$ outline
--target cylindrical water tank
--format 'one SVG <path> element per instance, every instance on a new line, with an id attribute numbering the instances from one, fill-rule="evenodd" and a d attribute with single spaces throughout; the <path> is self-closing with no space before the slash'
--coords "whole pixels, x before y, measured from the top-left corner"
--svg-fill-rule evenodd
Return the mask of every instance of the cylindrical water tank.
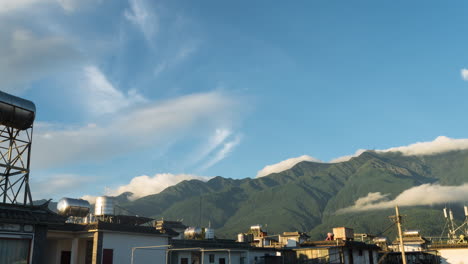
<path id="1" fill-rule="evenodd" d="M 80 199 L 66 198 L 61 198 L 57 204 L 57 208 L 59 215 L 70 216 L 83 217 L 87 216 L 90 210 L 90 205 L 88 201 Z"/>
<path id="2" fill-rule="evenodd" d="M 239 233 L 237 236 L 237 242 L 245 242 L 245 235 L 243 233 Z"/>
<path id="3" fill-rule="evenodd" d="M 110 216 L 114 215 L 114 198 L 112 197 L 105 196 L 101 196 L 96 198 L 95 209 L 95 216 Z"/>
<path id="4" fill-rule="evenodd" d="M 215 237 L 215 232 L 213 228 L 205 228 L 205 239 L 214 239 Z"/>
<path id="5" fill-rule="evenodd" d="M 23 130 L 30 128 L 34 122 L 36 109 L 34 103 L 28 100 L 23 99 L 0 91 L 0 124 L 18 129 Z"/>
<path id="6" fill-rule="evenodd" d="M 192 239 L 197 237 L 201 235 L 202 233 L 202 229 L 198 227 L 188 227 L 184 232 L 184 237 L 187 239 Z"/>

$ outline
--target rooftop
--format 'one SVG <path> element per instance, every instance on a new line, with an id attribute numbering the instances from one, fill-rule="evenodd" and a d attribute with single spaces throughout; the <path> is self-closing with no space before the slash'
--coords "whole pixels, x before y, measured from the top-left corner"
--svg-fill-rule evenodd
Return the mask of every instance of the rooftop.
<path id="1" fill-rule="evenodd" d="M 87 224 L 76 224 L 66 223 L 55 225 L 49 226 L 49 230 L 62 231 L 67 231 L 78 232 L 83 231 L 88 232 L 96 230 L 103 231 L 115 231 L 136 233 L 157 234 L 167 236 L 168 234 L 163 233 L 153 227 L 148 226 L 130 225 L 98 221 L 98 222 Z"/>
<path id="2" fill-rule="evenodd" d="M 321 247 L 319 248 L 328 247 L 347 247 L 358 248 L 367 249 L 372 248 L 379 249 L 379 247 L 373 244 L 369 244 L 362 242 L 355 241 L 339 240 L 335 240 L 331 241 L 307 241 L 301 244 L 300 247 L 295 250 L 300 250 L 306 248 L 310 248 Z"/>
<path id="3" fill-rule="evenodd" d="M 22 223 L 27 224 L 53 224 L 64 223 L 67 219 L 48 209 L 48 202 L 44 203 L 44 204 L 36 206 L 9 204 L 4 204 L 0 203 L 0 222 Z"/>

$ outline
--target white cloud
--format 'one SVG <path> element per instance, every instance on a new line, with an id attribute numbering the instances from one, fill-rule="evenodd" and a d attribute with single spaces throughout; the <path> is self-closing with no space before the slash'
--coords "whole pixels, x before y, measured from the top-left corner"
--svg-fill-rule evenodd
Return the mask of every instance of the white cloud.
<path id="1" fill-rule="evenodd" d="M 74 62 L 79 61 L 80 57 L 79 53 L 74 49 L 68 41 L 60 37 L 41 37 L 37 36 L 30 31 L 18 28 L 12 29 L 8 27 L 0 30 L 0 41 L 2 44 L 0 51 L 0 85 L 4 91 L 12 91 L 15 86 L 26 85 L 32 81 L 46 77 L 52 74 L 53 72 L 58 73 L 64 68 L 72 66 Z"/>
<path id="2" fill-rule="evenodd" d="M 40 199 L 44 199 L 53 198 L 50 196 L 55 196 L 59 194 L 66 195 L 67 193 L 76 191 L 90 183 L 93 179 L 91 178 L 73 174 L 57 174 L 44 178 L 39 179 L 31 177 L 31 184 L 32 196 L 34 200 Z"/>
<path id="3" fill-rule="evenodd" d="M 103 1 L 101 0 L 56 0 L 65 11 L 71 12 L 75 11 L 79 8 L 83 6 L 84 6 L 96 3 L 100 3 Z"/>
<path id="4" fill-rule="evenodd" d="M 389 194 L 382 195 L 381 193 L 370 193 L 366 196 L 358 199 L 353 206 L 338 210 L 337 213 L 355 212 L 362 211 L 385 209 L 391 208 L 397 205 L 400 206 L 408 206 L 429 205 L 449 203 L 466 202 L 468 201 L 468 184 L 464 184 L 460 186 L 442 186 L 438 184 L 424 184 L 419 186 L 413 187 L 404 191 L 393 200 L 389 200 L 387 197 Z"/>
<path id="5" fill-rule="evenodd" d="M 224 128 L 217 128 L 214 133 L 213 133 L 205 144 L 197 151 L 195 151 L 195 154 L 191 155 L 192 157 L 190 161 L 188 162 L 191 164 L 195 164 L 204 159 L 224 142 L 226 141 L 228 137 L 232 135 L 232 131 L 230 129 Z"/>
<path id="6" fill-rule="evenodd" d="M 461 68 L 461 76 L 463 80 L 468 81 L 468 69 L 463 68 L 462 70 Z"/>
<path id="7" fill-rule="evenodd" d="M 84 95 L 86 107 L 92 114 L 104 114 L 117 112 L 118 110 L 123 109 L 135 104 L 142 103 L 147 101 L 144 97 L 140 95 L 135 91 L 131 91 L 126 95 L 125 95 L 114 87 L 100 70 L 94 66 L 86 66 L 84 69 L 84 79 L 80 87 Z"/>
<path id="8" fill-rule="evenodd" d="M 86 200 L 91 204 L 95 204 L 97 197 L 98 196 L 87 195 L 83 195 L 85 196 L 80 197 L 80 199 Z"/>
<path id="9" fill-rule="evenodd" d="M 435 140 L 426 142 L 419 142 L 405 146 L 391 148 L 383 150 L 377 150 L 377 152 L 399 152 L 406 156 L 413 155 L 432 155 L 451 151 L 462 150 L 468 149 L 468 139 L 455 139 L 443 136 L 438 136 Z"/>
<path id="10" fill-rule="evenodd" d="M 338 163 L 347 161 L 354 157 L 356 157 L 360 155 L 367 150 L 363 149 L 359 149 L 353 154 L 344 156 L 336 158 L 330 161 L 329 163 Z"/>
<path id="11" fill-rule="evenodd" d="M 159 193 L 168 187 L 175 185 L 185 180 L 190 180 L 194 179 L 204 181 L 211 179 L 211 177 L 199 176 L 188 174 L 179 174 L 164 173 L 160 174 L 157 174 L 151 177 L 146 175 L 136 177 L 131 180 L 129 184 L 120 186 L 114 189 L 106 189 L 106 195 L 116 196 L 121 194 L 125 192 L 130 192 L 134 194 L 128 198 L 132 200 L 140 198 L 146 196 Z M 93 197 L 87 197 L 89 199 Z"/>
<path id="12" fill-rule="evenodd" d="M 90 3 L 97 2 L 101 2 L 101 0 L 0 0 L 0 14 L 5 13 L 32 8 L 39 5 L 48 5 L 53 4 L 58 5 L 66 11 L 70 12 L 75 10 L 79 7 Z"/>
<path id="13" fill-rule="evenodd" d="M 187 131 L 204 130 L 217 127 L 221 124 L 231 122 L 233 118 L 233 109 L 238 107 L 233 99 L 219 92 L 211 92 L 190 95 L 152 104 L 117 115 L 107 121 L 78 127 L 57 127 L 53 125 L 39 123 L 35 131 L 32 150 L 33 158 L 33 165 L 42 168 L 62 166 L 66 164 L 84 161 L 94 161 L 105 160 L 111 157 L 137 149 L 152 147 L 163 144 L 169 140 L 177 140 L 187 133 Z"/>
<path id="14" fill-rule="evenodd" d="M 173 56 L 168 56 L 169 58 L 164 59 L 156 65 L 156 66 L 153 71 L 155 76 L 159 76 L 162 72 L 169 70 L 175 67 L 180 64 L 184 61 L 197 50 L 199 43 L 197 42 L 189 42 L 184 44 Z"/>
<path id="15" fill-rule="evenodd" d="M 291 168 L 298 163 L 304 161 L 319 162 L 321 163 L 322 161 L 307 155 L 302 156 L 288 159 L 275 164 L 265 166 L 262 170 L 258 171 L 256 178 L 257 177 L 263 177 L 273 173 L 277 173 Z"/>
<path id="16" fill-rule="evenodd" d="M 200 168 L 204 170 L 211 167 L 225 158 L 226 158 L 241 141 L 241 137 L 237 134 L 232 140 L 225 143 L 224 143 L 222 148 L 209 160 Z"/>
<path id="17" fill-rule="evenodd" d="M 32 6 L 36 4 L 45 3 L 50 3 L 54 1 L 52 0 L 0 0 L 0 14 L 2 13 L 13 12 L 11 11 L 27 8 Z"/>
<path id="18" fill-rule="evenodd" d="M 419 142 L 405 146 L 396 147 L 380 150 L 374 150 L 374 151 L 383 153 L 388 152 L 398 152 L 405 156 L 418 155 L 432 155 L 452 151 L 464 150 L 468 149 L 468 139 L 457 139 L 451 138 L 444 136 L 440 136 L 432 141 L 423 142 Z M 328 163 L 336 163 L 348 161 L 352 158 L 360 155 L 367 150 L 363 149 L 359 149 L 353 154 L 333 159 Z"/>
<path id="19" fill-rule="evenodd" d="M 135 25 L 140 29 L 147 40 L 151 42 L 159 29 L 159 23 L 158 18 L 155 13 L 150 10 L 151 8 L 145 0 L 129 0 L 130 9 L 125 10 L 124 14 L 125 18 Z"/>

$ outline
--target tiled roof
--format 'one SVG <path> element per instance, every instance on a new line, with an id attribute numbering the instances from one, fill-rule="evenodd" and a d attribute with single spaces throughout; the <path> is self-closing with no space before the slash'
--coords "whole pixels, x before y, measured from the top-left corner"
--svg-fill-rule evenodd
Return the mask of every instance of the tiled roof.
<path id="1" fill-rule="evenodd" d="M 57 214 L 58 213 L 53 212 L 47 208 L 48 202 L 42 205 L 36 206 L 28 206 L 12 204 L 0 204 L 0 222 L 22 223 L 35 224 L 46 224 L 65 223 L 66 218 Z"/>

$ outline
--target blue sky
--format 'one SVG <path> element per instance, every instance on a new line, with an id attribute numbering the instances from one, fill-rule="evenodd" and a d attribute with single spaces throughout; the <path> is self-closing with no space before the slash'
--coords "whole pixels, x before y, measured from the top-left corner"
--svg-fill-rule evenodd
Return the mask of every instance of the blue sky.
<path id="1" fill-rule="evenodd" d="M 131 189 L 131 179 L 150 187 L 144 194 L 156 192 L 183 179 L 223 176 L 234 178 L 254 177 L 265 166 L 303 155 L 325 161 L 354 153 L 359 149 L 385 149 L 433 140 L 440 136 L 460 139 L 467 138 L 468 84 L 464 79 L 463 69 L 468 68 L 467 3 L 463 1 L 297 1 L 288 5 L 281 2 L 263 1 L 37 0 L 0 0 L 0 86 L 2 90 L 35 101 L 38 110 L 34 134 L 32 170 L 33 199 L 112 194 Z"/>

